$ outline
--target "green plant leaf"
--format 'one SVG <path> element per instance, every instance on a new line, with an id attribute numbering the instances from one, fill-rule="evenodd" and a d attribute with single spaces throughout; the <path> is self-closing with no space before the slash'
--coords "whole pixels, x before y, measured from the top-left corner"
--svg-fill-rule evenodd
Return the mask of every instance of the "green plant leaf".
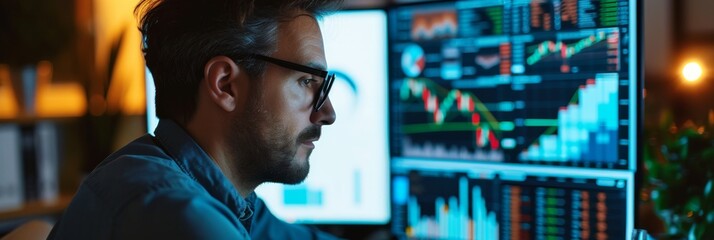
<path id="1" fill-rule="evenodd" d="M 665 111 L 660 117 L 659 127 L 652 126 L 644 133 L 647 137 L 643 150 L 643 160 L 646 167 L 645 172 L 645 185 L 651 193 L 653 206 L 666 225 L 667 237 L 674 239 L 682 239 L 688 237 L 692 239 L 714 239 L 714 132 L 714 128 L 697 126 L 694 120 L 689 121 L 680 127 L 672 125 L 671 114 Z M 711 118 L 714 119 L 714 111 Z"/>
<path id="2" fill-rule="evenodd" d="M 688 158 L 689 150 L 689 137 L 687 136 L 685 136 L 680 138 L 678 144 L 680 144 L 680 158 L 682 159 L 686 159 Z"/>
<path id="3" fill-rule="evenodd" d="M 688 217 L 691 217 L 701 209 L 701 198 L 697 196 L 690 198 L 687 202 L 684 209 L 684 213 L 687 214 L 692 214 L 692 215 Z"/>
<path id="4" fill-rule="evenodd" d="M 651 196 L 652 194 L 652 199 L 654 203 L 654 207 L 659 211 L 667 209 L 670 207 L 670 197 L 668 193 L 661 188 L 653 190 L 652 189 Z"/>
<path id="5" fill-rule="evenodd" d="M 711 227 L 706 225 L 707 224 L 694 223 L 691 227 L 688 236 L 689 239 L 711 239 L 712 236 L 714 232 L 711 229 Z"/>

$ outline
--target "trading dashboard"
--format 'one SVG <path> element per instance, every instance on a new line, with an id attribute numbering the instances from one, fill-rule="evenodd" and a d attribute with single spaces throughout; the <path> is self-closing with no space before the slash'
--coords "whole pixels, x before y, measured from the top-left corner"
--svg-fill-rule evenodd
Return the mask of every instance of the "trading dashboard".
<path id="1" fill-rule="evenodd" d="M 634 178 L 637 162 L 637 139 L 640 100 L 639 61 L 637 54 L 637 0 L 480 0 L 418 3 L 394 7 L 389 13 L 389 54 L 390 148 L 392 168 L 392 231 L 403 238 L 492 239 L 581 239 L 626 238 L 634 225 Z"/>

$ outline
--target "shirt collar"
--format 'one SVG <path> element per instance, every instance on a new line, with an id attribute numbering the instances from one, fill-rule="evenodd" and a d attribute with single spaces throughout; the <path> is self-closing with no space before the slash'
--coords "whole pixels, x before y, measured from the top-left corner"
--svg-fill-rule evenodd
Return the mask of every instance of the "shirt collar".
<path id="1" fill-rule="evenodd" d="M 249 220 L 253 214 L 253 207 L 256 196 L 254 192 L 244 199 L 205 151 L 201 148 L 185 130 L 174 121 L 167 119 L 161 119 L 154 133 L 158 143 L 186 174 L 196 181 L 212 196 L 223 203 L 236 213 L 241 222 L 250 222 Z"/>

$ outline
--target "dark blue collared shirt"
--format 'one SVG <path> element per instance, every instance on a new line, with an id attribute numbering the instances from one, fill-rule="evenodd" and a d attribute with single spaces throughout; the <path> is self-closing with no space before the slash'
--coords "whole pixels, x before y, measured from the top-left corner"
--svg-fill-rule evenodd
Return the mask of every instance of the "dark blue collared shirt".
<path id="1" fill-rule="evenodd" d="M 289 224 L 276 218 L 255 194 L 243 198 L 208 155 L 179 125 L 169 120 L 161 120 L 155 132 L 155 137 L 147 135 L 137 139 L 108 157 L 84 180 L 74 198 L 52 231 L 48 239 L 251 239 L 333 239 L 334 237 L 305 226 Z"/>

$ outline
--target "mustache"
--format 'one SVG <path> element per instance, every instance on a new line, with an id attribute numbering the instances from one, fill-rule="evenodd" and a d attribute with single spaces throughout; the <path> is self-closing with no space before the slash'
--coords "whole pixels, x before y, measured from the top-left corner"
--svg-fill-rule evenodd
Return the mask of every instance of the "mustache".
<path id="1" fill-rule="evenodd" d="M 320 138 L 321 134 L 321 127 L 312 125 L 314 126 L 312 126 L 308 127 L 302 131 L 301 132 L 298 136 L 297 141 L 298 139 L 298 142 L 306 141 L 310 139 Z"/>

